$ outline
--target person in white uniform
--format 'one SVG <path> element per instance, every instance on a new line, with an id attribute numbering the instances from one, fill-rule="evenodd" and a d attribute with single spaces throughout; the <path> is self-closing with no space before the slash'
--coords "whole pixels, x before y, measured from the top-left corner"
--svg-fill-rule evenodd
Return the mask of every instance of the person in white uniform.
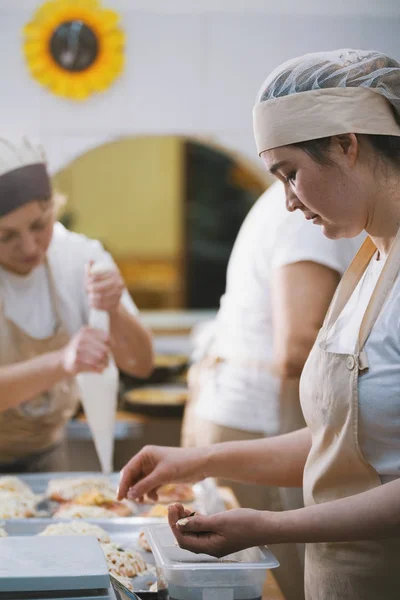
<path id="1" fill-rule="evenodd" d="M 300 213 L 286 211 L 285 187 L 277 181 L 259 198 L 248 214 L 239 232 L 228 264 L 226 289 L 215 321 L 206 327 L 211 334 L 201 336 L 196 352 L 203 352 L 204 356 L 190 371 L 190 400 L 186 408 L 182 434 L 182 445 L 188 447 L 222 442 L 255 439 L 300 429 L 305 425 L 300 406 L 298 387 L 300 374 L 338 283 L 363 241 L 365 233 L 352 239 L 330 240 Z M 242 506 L 258 509 L 278 510 L 282 508 L 298 508 L 302 506 L 302 491 L 259 486 L 221 480 L 221 485 L 230 485 Z M 274 549 L 281 563 L 276 577 L 287 600 L 301 600 L 299 589 L 303 584 L 303 570 L 294 546 L 279 546 Z"/>
<path id="2" fill-rule="evenodd" d="M 63 443 L 66 423 L 77 409 L 78 397 L 75 375 L 84 372 L 101 373 L 107 365 L 110 350 L 121 370 L 138 376 L 147 376 L 152 368 L 152 347 L 150 335 L 140 322 L 138 312 L 111 257 L 98 242 L 68 231 L 55 220 L 56 206 L 42 150 L 26 139 L 16 141 L 0 138 L 0 472 L 47 471 L 66 470 L 67 465 Z M 110 336 L 87 326 L 90 306 L 110 312 Z M 96 262 L 106 263 L 111 268 L 100 273 L 91 273 L 90 266 Z"/>
<path id="3" fill-rule="evenodd" d="M 364 233 L 352 239 L 330 240 L 298 212 L 290 213 L 286 210 L 284 186 L 277 181 L 257 201 L 245 219 L 234 245 L 228 265 L 226 289 L 215 322 L 206 325 L 212 335 L 199 336 L 200 342 L 196 349 L 197 356 L 203 354 L 201 382 L 196 392 L 196 406 L 192 408 L 198 424 L 183 430 L 184 445 L 200 445 L 206 442 L 222 441 L 218 437 L 240 436 L 250 432 L 255 437 L 270 436 L 291 429 L 299 416 L 298 401 L 292 407 L 281 407 L 279 400 L 283 377 L 298 378 L 340 277 L 344 273 L 364 239 Z M 304 309 L 311 305 L 313 309 L 308 316 Z M 288 414 L 282 415 L 282 408 L 288 409 Z M 286 425 L 287 420 L 294 422 Z"/>
<path id="4" fill-rule="evenodd" d="M 307 600 L 397 600 L 400 596 L 400 338 L 399 327 L 400 303 L 400 62 L 379 52 L 346 49 L 302 56 L 279 66 L 264 82 L 254 109 L 254 129 L 258 152 L 268 170 L 284 184 L 289 211 L 300 211 L 331 239 L 356 237 L 363 229 L 369 234 L 341 281 L 303 371 L 300 383 L 300 399 L 307 427 L 294 432 L 262 440 L 217 444 L 209 447 L 186 449 L 145 447 L 123 470 L 119 496 L 140 497 L 147 492 L 155 496 L 159 485 L 178 480 L 189 481 L 212 475 L 279 486 L 303 484 L 305 508 L 281 512 L 241 509 L 209 516 L 191 515 L 181 504 L 170 507 L 170 524 L 179 544 L 185 549 L 219 556 L 264 543 L 306 542 L 305 587 Z"/>

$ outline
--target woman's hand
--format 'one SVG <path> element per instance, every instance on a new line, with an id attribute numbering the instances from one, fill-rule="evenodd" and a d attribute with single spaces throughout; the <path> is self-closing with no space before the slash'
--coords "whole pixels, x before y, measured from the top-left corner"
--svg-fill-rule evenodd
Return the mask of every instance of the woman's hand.
<path id="1" fill-rule="evenodd" d="M 180 504 L 169 505 L 169 523 L 177 541 L 180 547 L 195 553 L 203 553 L 217 557 L 222 557 L 247 548 L 267 543 L 263 536 L 263 529 L 260 525 L 265 513 L 251 509 L 235 509 L 209 516 L 195 515 L 189 518 L 190 512 Z"/>
<path id="2" fill-rule="evenodd" d="M 122 470 L 118 494 L 118 499 L 128 498 L 132 500 L 142 500 L 145 494 L 157 502 L 157 490 L 160 486 L 168 483 L 193 482 L 202 480 L 206 477 L 205 470 L 209 453 L 209 448 L 192 448 L 188 449 L 154 446 L 146 446 L 129 461 Z"/>
<path id="3" fill-rule="evenodd" d="M 61 350 L 61 358 L 63 369 L 67 375 L 72 376 L 82 372 L 90 372 L 101 373 L 108 365 L 110 350 L 110 345 L 109 336 L 101 331 L 87 327 L 82 327 L 77 334 L 73 336 L 67 346 Z"/>
<path id="4" fill-rule="evenodd" d="M 90 306 L 99 310 L 103 310 L 112 313 L 118 309 L 122 294 L 125 288 L 125 284 L 121 275 L 117 268 L 110 268 L 109 270 L 97 272 L 91 269 L 93 263 L 89 263 L 86 273 L 86 289 Z"/>

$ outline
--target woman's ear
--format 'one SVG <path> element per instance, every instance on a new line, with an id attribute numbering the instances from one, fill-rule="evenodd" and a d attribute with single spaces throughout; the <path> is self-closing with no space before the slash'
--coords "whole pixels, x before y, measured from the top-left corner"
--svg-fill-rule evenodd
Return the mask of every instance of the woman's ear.
<path id="1" fill-rule="evenodd" d="M 333 136 L 333 141 L 337 144 L 337 149 L 340 153 L 344 159 L 346 159 L 349 167 L 353 167 L 355 165 L 357 158 L 359 154 L 359 141 L 356 134 L 352 133 L 340 134 L 342 135 Z"/>

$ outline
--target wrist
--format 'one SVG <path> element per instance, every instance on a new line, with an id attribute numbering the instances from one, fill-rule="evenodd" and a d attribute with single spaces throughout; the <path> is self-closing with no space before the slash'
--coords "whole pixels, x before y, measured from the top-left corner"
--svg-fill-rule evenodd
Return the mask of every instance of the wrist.
<path id="1" fill-rule="evenodd" d="M 202 447 L 202 470 L 204 478 L 221 476 L 221 444 L 210 444 L 212 445 Z"/>
<path id="2" fill-rule="evenodd" d="M 301 523 L 302 509 L 297 510 L 281 511 L 272 512 L 268 511 L 262 511 L 260 531 L 260 536 L 263 544 L 297 543 L 303 541 L 301 533 Z"/>
<path id="3" fill-rule="evenodd" d="M 119 318 L 121 314 L 121 309 L 122 305 L 120 300 L 117 305 L 110 310 L 107 312 L 109 312 L 110 322 L 111 322 L 114 320 Z"/>
<path id="4" fill-rule="evenodd" d="M 70 374 L 67 370 L 65 364 L 65 348 L 50 353 L 50 358 L 55 374 L 59 376 L 60 379 L 70 376 Z"/>

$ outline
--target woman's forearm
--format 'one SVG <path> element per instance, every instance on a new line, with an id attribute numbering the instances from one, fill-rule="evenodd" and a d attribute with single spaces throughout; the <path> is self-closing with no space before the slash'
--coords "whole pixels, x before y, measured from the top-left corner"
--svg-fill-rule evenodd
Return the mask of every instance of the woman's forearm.
<path id="1" fill-rule="evenodd" d="M 30 400 L 53 387 L 58 382 L 67 376 L 66 375 L 63 364 L 62 353 L 57 351 L 38 356 L 32 359 L 4 366 L 0 368 L 0 413 L 8 409 Z"/>
<path id="2" fill-rule="evenodd" d="M 308 542 L 330 542 L 380 539 L 400 536 L 400 479 L 383 485 L 368 491 L 342 499 L 315 505 L 301 509 L 279 513 L 263 513 L 260 525 L 264 530 L 263 538 L 265 543 Z"/>
<path id="3" fill-rule="evenodd" d="M 311 437 L 308 427 L 294 432 L 271 438 L 263 438 L 259 440 L 238 442 L 229 442 L 212 445 L 209 449 L 205 471 L 207 476 L 214 477 L 221 477 L 235 481 L 263 485 L 285 487 L 301 487 L 305 463 L 311 447 Z"/>
<path id="4" fill-rule="evenodd" d="M 118 309 L 114 312 L 110 314 L 110 329 L 112 352 L 117 365 L 121 370 L 131 375 L 142 377 L 146 377 L 150 375 L 153 368 L 153 356 L 151 335 L 135 316 L 128 312 L 120 302 Z"/>

